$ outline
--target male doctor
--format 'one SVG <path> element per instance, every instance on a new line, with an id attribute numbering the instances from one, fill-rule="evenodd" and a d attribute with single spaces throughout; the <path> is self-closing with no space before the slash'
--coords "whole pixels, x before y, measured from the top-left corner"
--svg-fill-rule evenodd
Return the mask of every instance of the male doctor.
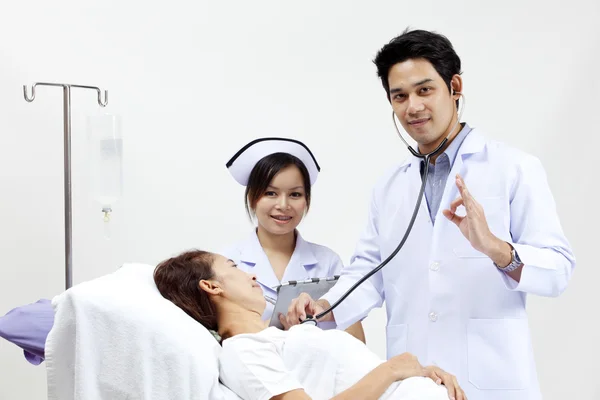
<path id="1" fill-rule="evenodd" d="M 444 36 L 426 31 L 407 31 L 384 46 L 378 53 L 374 61 L 394 113 L 403 128 L 418 145 L 418 153 L 430 153 L 449 135 L 449 140 L 441 152 L 431 159 L 425 194 L 411 233 L 402 249 L 384 268 L 362 284 L 322 320 L 335 320 L 339 329 L 344 329 L 367 316 L 370 310 L 387 302 L 387 358 L 406 352 L 416 355 L 422 364 L 435 364 L 455 375 L 470 400 L 541 400 L 526 311 L 526 294 L 555 297 L 565 290 L 575 266 L 575 260 L 561 227 L 543 167 L 536 157 L 487 138 L 482 130 L 457 121 L 458 104 L 462 95 L 461 63 L 450 42 Z M 422 159 L 412 155 L 408 159 L 383 175 L 373 190 L 367 226 L 361 236 L 351 260 L 333 289 L 316 302 L 305 293 L 293 302 L 285 319 L 291 325 L 326 310 L 363 276 L 376 267 L 395 250 L 410 221 L 422 181 Z"/>

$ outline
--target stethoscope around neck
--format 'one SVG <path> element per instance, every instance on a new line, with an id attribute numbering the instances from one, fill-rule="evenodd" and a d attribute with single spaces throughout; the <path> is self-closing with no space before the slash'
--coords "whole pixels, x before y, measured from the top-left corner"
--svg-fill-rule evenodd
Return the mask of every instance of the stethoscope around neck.
<path id="1" fill-rule="evenodd" d="M 453 92 L 461 96 L 462 101 L 462 105 L 459 109 L 458 117 L 451 130 L 449 130 L 447 137 L 432 151 L 426 154 L 422 154 L 413 149 L 403 137 L 398 127 L 394 111 L 392 111 L 392 117 L 395 128 L 400 138 L 415 157 L 423 159 L 424 169 L 419 195 L 410 221 L 407 229 L 402 239 L 394 251 L 378 266 L 365 275 L 357 282 L 343 295 L 332 305 L 326 310 L 314 316 L 307 314 L 307 318 L 299 323 L 312 323 L 316 326 L 319 323 L 316 321 L 335 309 L 351 293 L 366 280 L 375 274 L 391 261 L 404 245 L 411 231 L 417 216 L 423 197 L 429 169 L 430 159 L 441 151 L 445 144 L 449 141 L 450 137 L 460 122 L 465 106 L 465 99 L 463 94 L 459 92 Z"/>

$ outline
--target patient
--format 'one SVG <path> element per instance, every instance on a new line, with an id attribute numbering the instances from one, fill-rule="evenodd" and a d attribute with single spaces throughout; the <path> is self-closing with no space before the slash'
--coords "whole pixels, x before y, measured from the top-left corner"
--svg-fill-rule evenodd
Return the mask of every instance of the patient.
<path id="1" fill-rule="evenodd" d="M 467 399 L 453 376 L 436 367 L 423 367 L 413 355 L 404 354 L 383 362 L 362 343 L 343 330 L 323 330 L 310 324 L 296 325 L 286 332 L 270 326 L 260 318 L 266 306 L 262 291 L 254 276 L 237 269 L 235 264 L 221 255 L 200 251 L 190 251 L 164 261 L 158 265 L 154 273 L 154 280 L 161 294 L 207 328 L 218 332 L 222 339 L 223 350 L 220 357 L 220 375 L 222 382 L 244 400 L 363 399 L 444 400 L 450 398 L 460 400 Z"/>

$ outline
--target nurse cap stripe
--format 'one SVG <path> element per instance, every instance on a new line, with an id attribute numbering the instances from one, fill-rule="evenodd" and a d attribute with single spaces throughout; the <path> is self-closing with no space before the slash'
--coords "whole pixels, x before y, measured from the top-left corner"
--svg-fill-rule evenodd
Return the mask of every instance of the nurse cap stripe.
<path id="1" fill-rule="evenodd" d="M 241 149 L 227 162 L 226 166 L 228 169 L 242 153 L 250 147 L 255 144 L 262 141 L 276 140 L 277 141 L 287 141 L 295 143 L 303 146 L 312 158 L 315 164 L 318 171 L 320 172 L 320 167 L 316 159 L 308 147 L 303 143 L 299 141 L 294 139 L 284 138 L 271 137 L 269 138 L 262 138 L 256 139 L 252 141 L 246 145 Z"/>
<path id="2" fill-rule="evenodd" d="M 242 185 L 246 185 L 249 176 L 252 170 L 261 159 L 271 154 L 278 153 L 288 153 L 300 159 L 305 165 L 310 175 L 311 185 L 315 183 L 317 175 L 320 171 L 320 167 L 316 159 L 309 148 L 303 143 L 298 140 L 286 138 L 272 137 L 266 137 L 253 140 L 240 149 L 226 164 L 226 166 L 235 179 Z"/>

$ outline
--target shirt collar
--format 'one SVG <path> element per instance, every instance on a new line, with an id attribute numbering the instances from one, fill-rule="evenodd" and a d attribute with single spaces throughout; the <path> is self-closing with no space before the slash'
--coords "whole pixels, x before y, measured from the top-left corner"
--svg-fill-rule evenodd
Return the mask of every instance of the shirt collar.
<path id="1" fill-rule="evenodd" d="M 459 150 L 463 142 L 468 135 L 472 129 L 466 122 L 462 128 L 442 154 L 446 154 L 448 158 L 450 165 L 451 169 L 455 160 Z"/>
<path id="2" fill-rule="evenodd" d="M 319 263 L 309 243 L 303 239 L 300 233 L 296 229 L 296 245 L 292 257 L 293 260 L 290 260 L 290 264 L 293 264 L 292 261 L 297 262 L 307 268 L 309 268 Z M 258 238 L 257 231 L 255 228 L 254 231 L 246 243 L 242 251 L 241 257 L 241 261 L 254 265 L 266 256 Z"/>

